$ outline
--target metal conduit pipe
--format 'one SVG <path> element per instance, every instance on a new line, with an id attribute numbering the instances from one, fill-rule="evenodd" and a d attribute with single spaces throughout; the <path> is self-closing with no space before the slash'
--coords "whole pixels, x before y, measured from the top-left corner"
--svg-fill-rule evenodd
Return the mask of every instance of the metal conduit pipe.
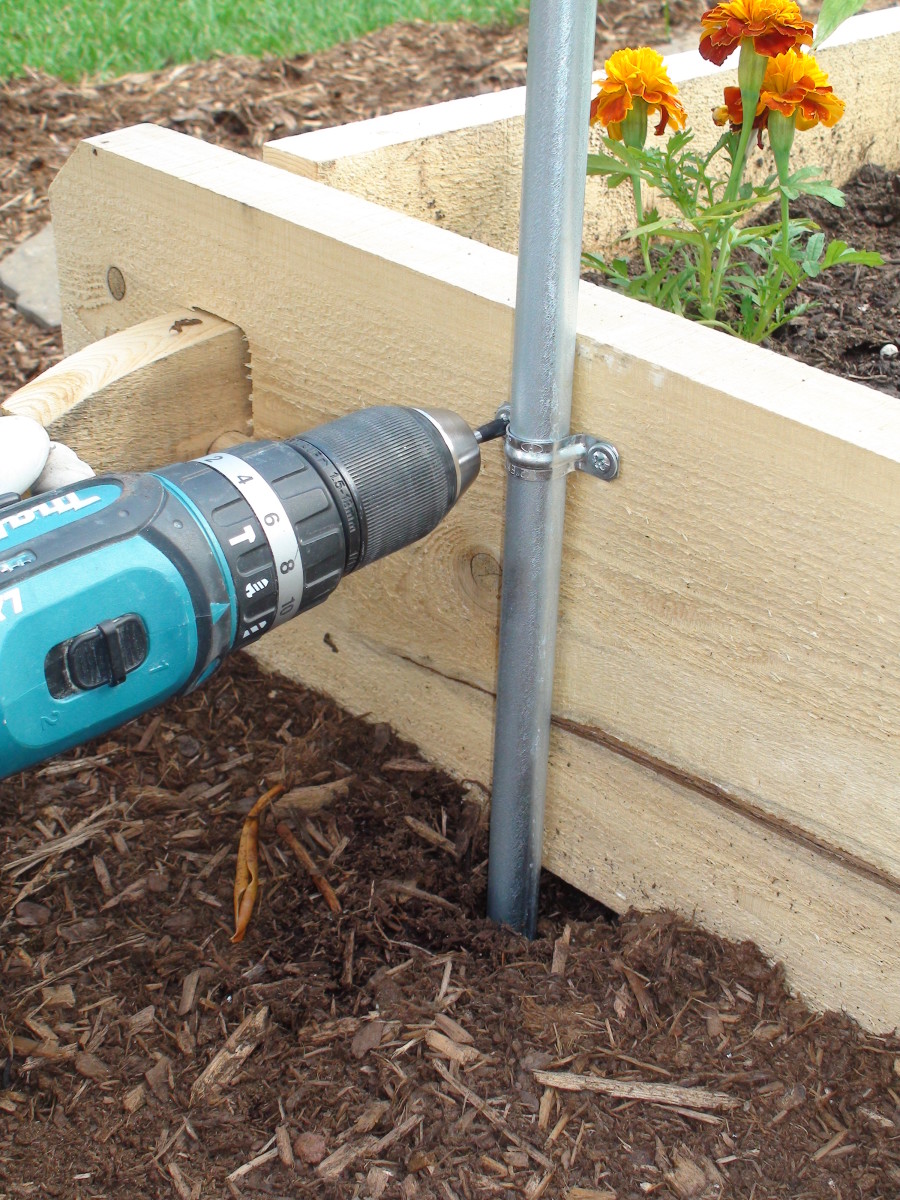
<path id="1" fill-rule="evenodd" d="M 530 6 L 523 175 L 509 435 L 507 439 L 508 486 L 506 508 L 488 878 L 488 916 L 533 937 L 537 920 L 566 484 L 566 470 L 530 471 L 521 467 L 521 451 L 555 448 L 569 434 L 584 203 L 590 85 L 596 25 L 597 0 L 533 0 Z"/>

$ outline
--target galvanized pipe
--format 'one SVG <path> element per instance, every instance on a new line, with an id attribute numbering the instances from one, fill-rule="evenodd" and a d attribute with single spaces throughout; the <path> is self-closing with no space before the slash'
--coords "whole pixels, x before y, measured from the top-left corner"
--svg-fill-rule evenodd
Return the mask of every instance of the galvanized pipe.
<path id="1" fill-rule="evenodd" d="M 596 0 L 531 0 L 529 27 L 524 154 L 510 422 L 510 433 L 525 443 L 557 443 L 569 433 L 574 365 L 577 300 L 584 206 L 590 84 L 596 23 Z M 543 832 L 566 481 L 564 470 L 537 480 L 509 474 L 507 491 L 488 878 L 488 916 L 533 937 L 536 927 Z"/>

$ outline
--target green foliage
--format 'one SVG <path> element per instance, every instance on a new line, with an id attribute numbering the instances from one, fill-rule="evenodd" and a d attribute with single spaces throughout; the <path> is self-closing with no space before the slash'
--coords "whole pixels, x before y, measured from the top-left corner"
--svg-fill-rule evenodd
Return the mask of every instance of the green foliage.
<path id="1" fill-rule="evenodd" d="M 866 0 L 824 0 L 819 13 L 813 46 L 814 50 L 825 41 L 843 22 L 861 10 Z"/>
<path id="2" fill-rule="evenodd" d="M 701 155 L 692 149 L 693 134 L 688 130 L 673 134 L 665 144 L 636 149 L 603 137 L 604 152 L 588 156 L 587 175 L 602 175 L 611 189 L 630 182 L 634 193 L 637 225 L 625 235 L 636 240 L 641 252 L 640 266 L 619 258 L 610 263 L 586 252 L 585 265 L 603 274 L 611 285 L 630 296 L 757 343 L 806 310 L 809 304 L 792 305 L 792 297 L 802 282 L 836 265 L 880 265 L 879 254 L 853 250 L 840 240 L 828 242 L 812 221 L 789 219 L 788 203 L 802 195 L 812 195 L 842 207 L 844 194 L 819 175 L 817 168 L 803 167 L 780 182 L 775 172 L 760 185 L 742 184 L 734 200 L 726 200 L 727 183 L 714 168 L 720 153 L 733 162 L 736 151 L 736 134 L 724 133 L 710 152 Z M 778 200 L 782 219 L 765 225 L 746 224 L 753 211 Z M 650 186 L 664 204 L 664 216 L 658 210 L 642 213 L 641 184 Z"/>
<path id="3" fill-rule="evenodd" d="M 416 19 L 435 21 L 469 20 L 484 25 L 510 23 L 522 17 L 525 0 L 0 0 L 0 79 L 19 75 L 29 66 L 74 82 L 86 75 L 113 77 L 127 72 L 154 69 L 181 62 L 207 59 L 218 53 L 285 55 L 318 50 L 393 23 Z"/>

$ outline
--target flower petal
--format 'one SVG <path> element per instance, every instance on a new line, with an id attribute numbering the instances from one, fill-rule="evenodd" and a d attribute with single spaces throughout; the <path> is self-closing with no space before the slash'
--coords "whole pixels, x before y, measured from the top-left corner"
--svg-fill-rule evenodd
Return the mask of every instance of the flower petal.
<path id="1" fill-rule="evenodd" d="M 606 76 L 599 80 L 599 91 L 591 102 L 590 113 L 591 124 L 601 124 L 616 141 L 621 139 L 620 125 L 632 109 L 635 98 L 646 102 L 648 113 L 660 113 L 660 121 L 656 128 L 657 135 L 664 133 L 666 128 L 684 128 L 687 114 L 677 96 L 677 86 L 673 84 L 666 70 L 662 56 L 652 49 L 644 47 L 637 49 L 626 48 L 615 52 L 605 63 Z"/>
<path id="2" fill-rule="evenodd" d="M 699 47 L 701 56 L 720 66 L 743 39 L 751 39 L 755 52 L 768 57 L 783 53 L 793 47 L 813 44 L 813 25 L 804 19 L 795 0 L 726 0 L 703 14 L 701 21 L 702 34 Z"/>

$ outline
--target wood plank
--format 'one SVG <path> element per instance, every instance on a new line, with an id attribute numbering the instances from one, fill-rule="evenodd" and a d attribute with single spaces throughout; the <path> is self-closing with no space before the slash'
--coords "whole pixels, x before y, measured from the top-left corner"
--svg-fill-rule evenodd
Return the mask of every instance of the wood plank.
<path id="1" fill-rule="evenodd" d="M 900 530 L 900 411 L 884 396 L 585 285 L 581 296 L 574 425 L 613 438 L 622 453 L 622 478 L 610 486 L 580 476 L 572 481 L 560 623 L 554 762 L 548 806 L 547 864 L 611 904 L 670 903 L 735 937 L 753 936 L 771 954 L 784 949 L 791 974 L 819 1004 L 842 996 L 850 1009 L 876 1021 L 878 991 L 896 978 L 900 822 L 898 569 L 891 551 Z M 164 130 L 143 127 L 91 140 L 76 151 L 52 189 L 65 327 L 73 345 L 118 321 L 129 324 L 186 300 L 241 326 L 249 340 L 256 432 L 283 436 L 368 402 L 450 405 L 475 424 L 491 414 L 508 393 L 515 264 L 511 257 L 306 180 Z M 343 582 L 330 602 L 261 642 L 259 657 L 333 694 L 348 707 L 390 720 L 442 764 L 488 784 L 503 481 L 500 453 L 489 453 L 483 478 L 432 538 Z M 99 286 L 112 261 L 134 282 L 118 305 Z"/>
<path id="2" fill-rule="evenodd" d="M 524 122 L 524 87 L 452 101 L 271 141 L 263 148 L 263 160 L 514 254 L 517 248 Z M 866 161 L 893 169 L 900 167 L 900 143 L 893 122 L 883 115 L 900 110 L 900 74 L 895 70 L 900 53 L 900 8 L 858 15 L 845 23 L 817 56 L 837 94 L 847 101 L 846 113 L 837 129 L 816 128 L 795 139 L 793 165 L 826 164 L 831 178 L 840 185 Z M 720 133 L 708 114 L 722 102 L 722 87 L 737 83 L 736 62 L 720 71 L 693 51 L 667 56 L 667 67 L 688 112 L 698 149 L 710 150 Z M 608 192 L 602 180 L 590 179 L 587 186 L 583 244 L 598 252 L 609 251 L 634 222 L 628 187 Z M 769 155 L 754 155 L 751 161 L 757 179 L 772 169 Z"/>
<path id="3" fill-rule="evenodd" d="M 9 412 L 31 416 L 46 427 L 54 440 L 66 442 L 98 472 L 117 469 L 141 470 L 206 453 L 213 442 L 225 436 L 236 442 L 250 436 L 250 407 L 246 344 L 239 328 L 208 313 L 181 307 L 89 343 L 8 397 L 2 406 Z"/>

